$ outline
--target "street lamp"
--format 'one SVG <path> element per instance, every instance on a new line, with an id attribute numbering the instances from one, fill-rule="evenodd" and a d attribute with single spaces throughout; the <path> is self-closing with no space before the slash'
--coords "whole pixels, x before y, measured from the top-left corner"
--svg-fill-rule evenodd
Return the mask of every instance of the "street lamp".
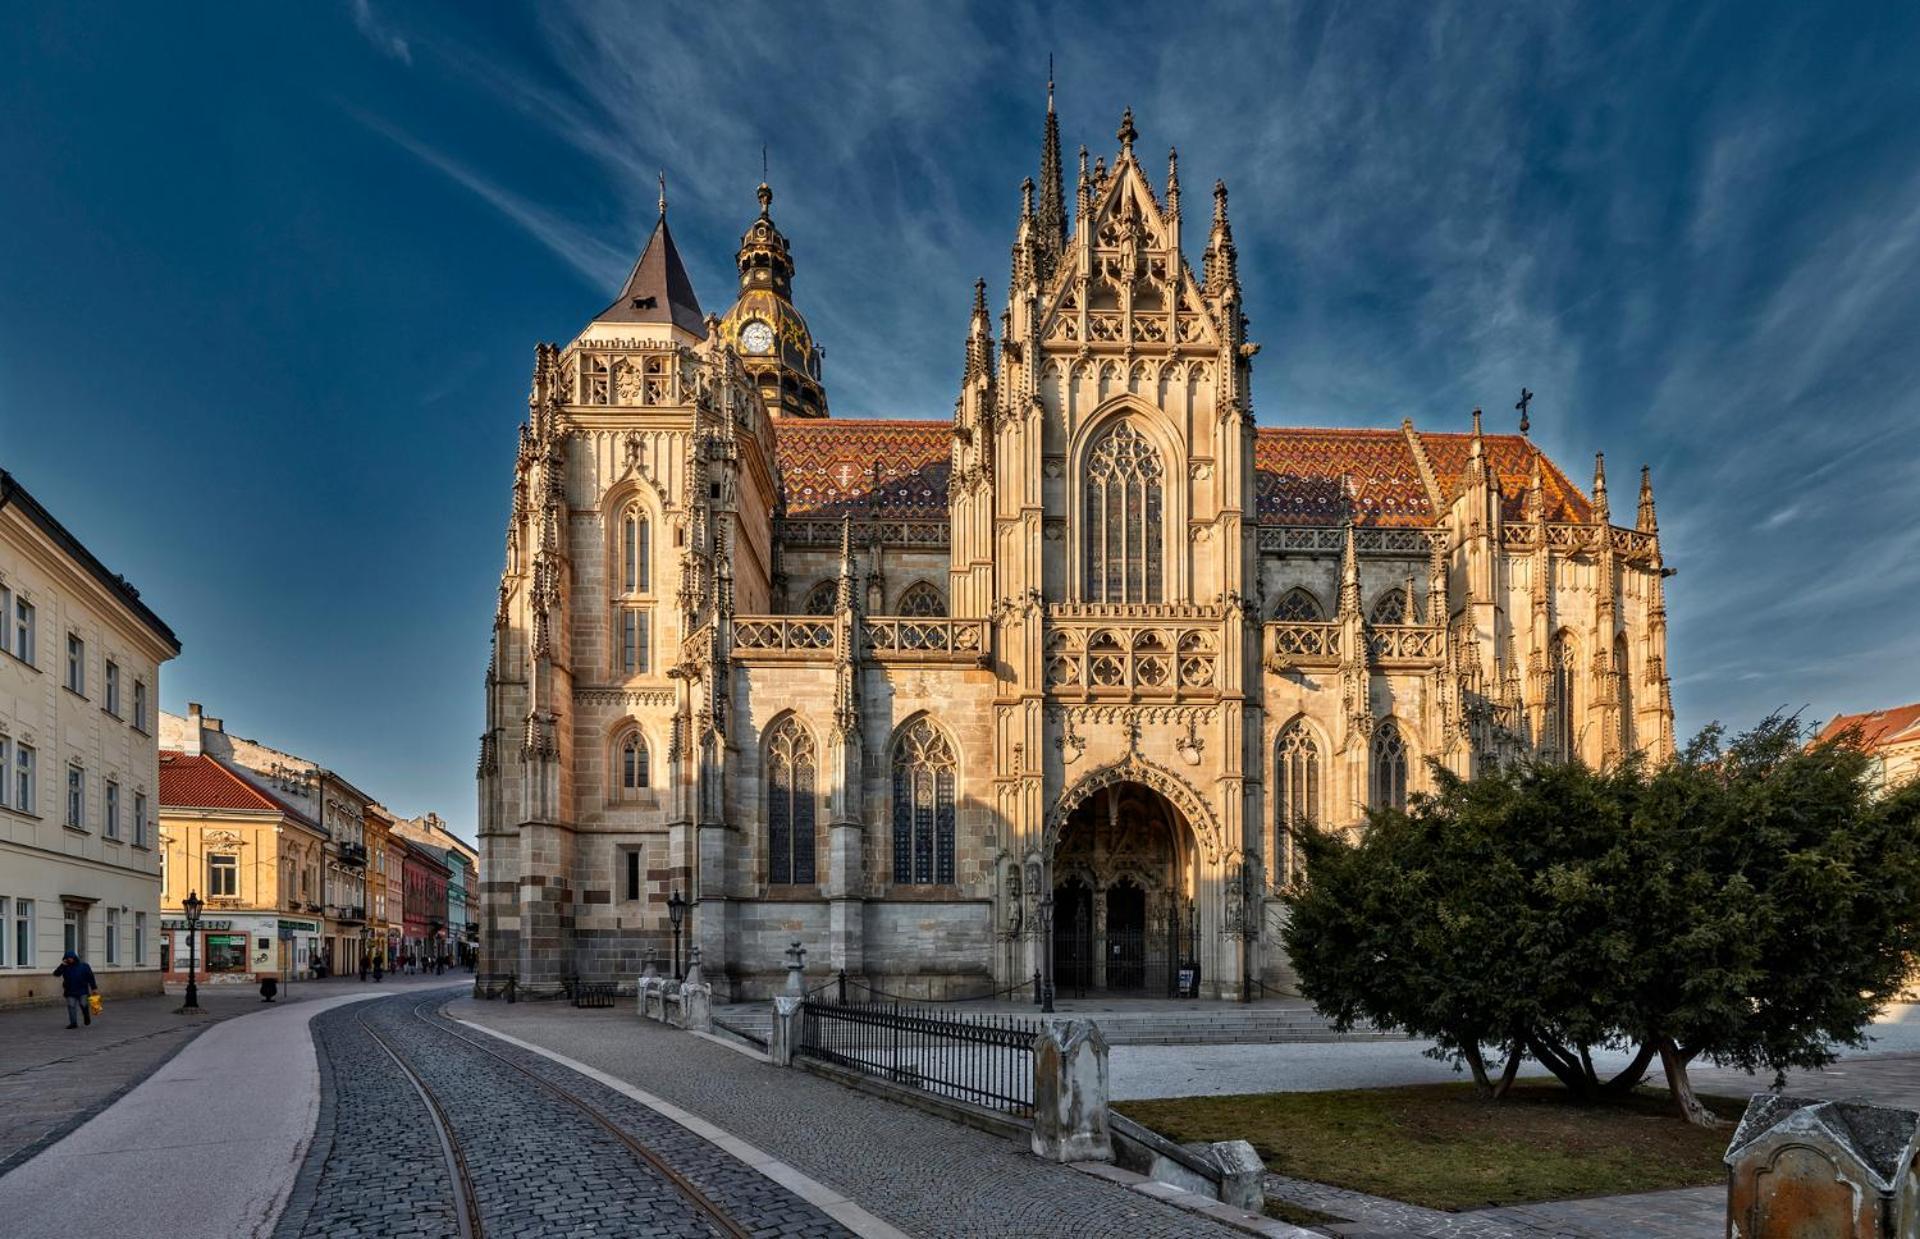
<path id="1" fill-rule="evenodd" d="M 197 1000 L 197 928 L 204 905 L 195 890 L 190 892 L 183 904 L 189 939 L 189 970 L 184 1002 L 181 1013 L 200 1010 Z"/>
<path id="2" fill-rule="evenodd" d="M 667 906 L 673 938 L 673 965 L 675 980 L 682 980 L 680 968 L 680 942 L 681 930 L 688 903 L 678 890 L 674 890 L 667 902 Z"/>
<path id="3" fill-rule="evenodd" d="M 1050 1015 L 1055 1012 L 1053 956 L 1054 948 L 1054 898 L 1050 888 L 1037 903 L 1041 922 L 1042 966 L 1044 974 L 1042 1011 Z"/>

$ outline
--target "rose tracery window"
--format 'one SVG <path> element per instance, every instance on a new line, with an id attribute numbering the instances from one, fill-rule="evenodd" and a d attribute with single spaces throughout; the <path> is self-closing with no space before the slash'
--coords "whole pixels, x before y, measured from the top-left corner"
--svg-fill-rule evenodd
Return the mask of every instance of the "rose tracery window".
<path id="1" fill-rule="evenodd" d="M 835 582 L 827 581 L 814 586 L 803 599 L 802 614 L 812 616 L 825 616 L 834 614 L 837 601 L 837 586 Z"/>
<path id="2" fill-rule="evenodd" d="M 1121 421 L 1099 438 L 1087 456 L 1084 483 L 1085 566 L 1084 575 L 1086 601 L 1113 603 L 1156 603 L 1163 600 L 1163 517 L 1165 470 L 1160 454 L 1132 423 Z"/>
<path id="3" fill-rule="evenodd" d="M 1408 753 L 1405 741 L 1397 723 L 1389 718 L 1376 728 L 1371 745 L 1371 769 L 1370 806 L 1376 809 L 1405 809 L 1407 800 Z"/>
<path id="4" fill-rule="evenodd" d="M 940 729 L 928 717 L 915 720 L 896 742 L 893 764 L 893 880 L 900 884 L 952 884 L 955 879 L 955 760 L 953 749 Z"/>
<path id="5" fill-rule="evenodd" d="M 1276 825 L 1275 872 L 1283 885 L 1291 881 L 1295 874 L 1296 839 L 1299 826 L 1319 820 L 1321 790 L 1321 766 L 1319 748 L 1304 721 L 1295 721 L 1282 732 L 1276 744 Z"/>
<path id="6" fill-rule="evenodd" d="M 774 884 L 805 885 L 815 883 L 815 758 L 813 740 L 796 717 L 789 715 L 769 732 L 765 746 L 768 798 L 769 881 Z"/>
<path id="7" fill-rule="evenodd" d="M 1372 612 L 1370 622 L 1375 625 L 1405 625 L 1413 622 L 1413 612 L 1406 589 L 1396 588 L 1383 595 L 1376 603 Z"/>
<path id="8" fill-rule="evenodd" d="M 925 582 L 917 582 L 904 591 L 899 600 L 897 610 L 898 615 L 925 618 L 944 617 L 947 613 L 945 601 L 937 588 Z"/>

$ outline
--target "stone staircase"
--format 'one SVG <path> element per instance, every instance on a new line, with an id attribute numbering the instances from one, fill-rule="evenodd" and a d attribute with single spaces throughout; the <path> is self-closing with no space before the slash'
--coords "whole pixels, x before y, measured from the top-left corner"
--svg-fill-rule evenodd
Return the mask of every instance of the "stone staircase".
<path id="1" fill-rule="evenodd" d="M 1364 1028 L 1340 1034 L 1329 1021 L 1305 1005 L 1266 1002 L 1246 1005 L 1219 1002 L 1135 1000 L 1062 1000 L 1052 1018 L 1088 1018 L 1098 1023 L 1110 1045 L 1282 1044 L 1287 1043 L 1400 1040 L 1405 1037 Z M 771 1002 L 715 1005 L 714 1021 L 764 1043 L 771 1027 Z M 927 1004 L 916 1009 L 970 1016 L 1008 1016 L 1029 1019 L 1042 1015 L 1032 1004 L 980 1003 Z"/>

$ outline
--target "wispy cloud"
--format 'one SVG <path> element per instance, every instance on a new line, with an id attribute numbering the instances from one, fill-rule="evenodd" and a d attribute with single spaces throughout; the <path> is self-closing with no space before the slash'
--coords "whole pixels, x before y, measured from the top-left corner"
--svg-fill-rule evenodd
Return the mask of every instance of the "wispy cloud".
<path id="1" fill-rule="evenodd" d="M 408 41 L 376 14 L 370 0 L 349 0 L 350 9 L 355 27 L 367 41 L 384 55 L 409 66 L 414 62 Z"/>

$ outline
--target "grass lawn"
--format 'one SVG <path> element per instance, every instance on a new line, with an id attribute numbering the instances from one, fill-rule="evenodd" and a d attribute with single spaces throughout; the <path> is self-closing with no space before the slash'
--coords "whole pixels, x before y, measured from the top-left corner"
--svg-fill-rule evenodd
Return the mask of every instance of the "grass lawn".
<path id="1" fill-rule="evenodd" d="M 1177 1142 L 1247 1139 L 1277 1173 L 1441 1209 L 1453 1210 L 1724 1183 L 1721 1158 L 1732 1130 L 1702 1130 L 1681 1120 L 1664 1090 L 1645 1090 L 1608 1103 L 1578 1104 L 1556 1083 L 1522 1082 L 1501 1102 L 1484 1102 L 1464 1083 L 1372 1089 L 1126 1101 L 1115 1108 Z M 1745 1102 L 1708 1096 L 1702 1099 L 1719 1115 L 1737 1120 Z"/>

